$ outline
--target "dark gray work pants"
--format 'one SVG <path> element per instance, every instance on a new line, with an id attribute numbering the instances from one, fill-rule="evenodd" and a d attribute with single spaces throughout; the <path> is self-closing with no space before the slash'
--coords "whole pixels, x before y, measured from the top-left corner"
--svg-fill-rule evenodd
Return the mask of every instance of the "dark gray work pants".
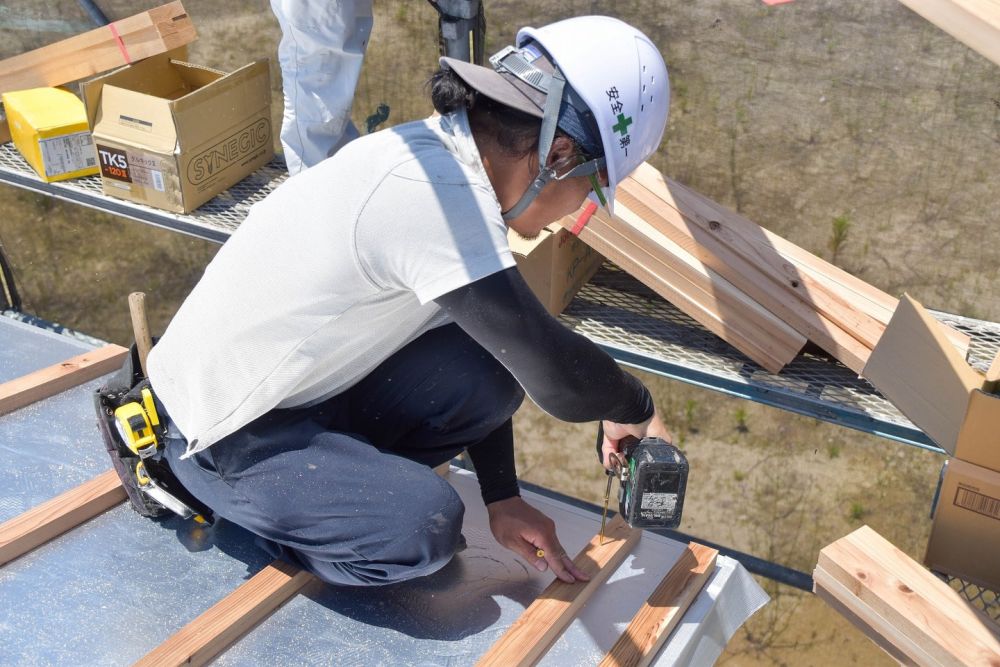
<path id="1" fill-rule="evenodd" d="M 522 400 L 523 391 L 507 370 L 454 324 L 430 331 L 394 354 L 358 384 L 342 394 L 310 408 L 274 410 L 187 460 L 180 459 L 185 443 L 180 439 L 167 442 L 167 458 L 175 474 L 190 492 L 224 518 L 260 536 L 273 555 L 298 564 L 329 583 L 378 586 L 430 574 L 450 561 L 460 535 L 464 506 L 451 486 L 431 470 L 505 425 Z"/>

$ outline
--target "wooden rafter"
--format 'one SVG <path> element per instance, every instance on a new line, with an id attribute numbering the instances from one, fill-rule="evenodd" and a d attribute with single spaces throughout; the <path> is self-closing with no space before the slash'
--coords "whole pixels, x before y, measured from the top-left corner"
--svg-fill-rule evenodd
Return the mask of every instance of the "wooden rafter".
<path id="1" fill-rule="evenodd" d="M 125 500 L 126 495 L 114 470 L 110 470 L 86 482 L 7 521 L 0 525 L 0 565 L 4 565 L 46 542 L 104 512 Z"/>
<path id="2" fill-rule="evenodd" d="M 178 665 L 203 665 L 207 663 L 276 610 L 310 583 L 317 580 L 312 574 L 281 561 L 274 561 L 134 664 L 138 667 L 168 667 Z"/>
<path id="3" fill-rule="evenodd" d="M 476 663 L 478 667 L 523 667 L 535 664 L 571 622 L 579 610 L 621 562 L 639 539 L 642 531 L 631 529 L 620 516 L 616 516 L 607 526 L 604 545 L 599 545 L 599 536 L 595 536 L 574 560 L 576 566 L 592 577 L 587 583 L 567 584 L 557 579 L 551 583 L 508 630 Z"/>
<path id="4" fill-rule="evenodd" d="M 0 416 L 7 413 L 117 370 L 128 353 L 127 349 L 117 345 L 112 344 L 83 353 L 65 361 L 6 382 L 0 385 Z"/>
<path id="5" fill-rule="evenodd" d="M 636 614 L 620 638 L 600 663 L 601 667 L 645 667 L 650 664 L 692 602 L 702 589 L 714 570 L 718 550 L 692 542 Z"/>

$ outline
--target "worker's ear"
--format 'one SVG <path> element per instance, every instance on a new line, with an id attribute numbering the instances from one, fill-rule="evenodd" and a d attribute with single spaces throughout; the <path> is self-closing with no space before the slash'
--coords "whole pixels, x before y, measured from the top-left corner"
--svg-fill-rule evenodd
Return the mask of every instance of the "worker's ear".
<path id="1" fill-rule="evenodd" d="M 578 152 L 575 142 L 567 136 L 560 135 L 555 137 L 547 159 L 547 166 L 551 166 L 574 155 Z"/>

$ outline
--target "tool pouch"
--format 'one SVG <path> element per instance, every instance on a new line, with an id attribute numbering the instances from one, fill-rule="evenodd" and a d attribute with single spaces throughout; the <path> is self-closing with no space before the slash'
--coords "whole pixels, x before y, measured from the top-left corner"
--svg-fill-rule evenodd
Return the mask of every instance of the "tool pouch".
<path id="1" fill-rule="evenodd" d="M 120 434 L 114 413 L 117 408 L 127 403 L 135 401 L 141 402 L 141 390 L 149 387 L 149 381 L 142 374 L 137 347 L 133 344 L 122 368 L 113 375 L 108 382 L 94 392 L 93 397 L 99 430 L 114 468 L 120 479 L 134 510 L 145 517 L 157 517 L 173 513 L 167 507 L 154 500 L 141 490 L 135 469 L 141 458 L 130 450 Z M 157 453 L 142 460 L 146 473 L 168 492 L 205 517 L 211 517 L 211 511 L 184 489 L 170 470 L 160 449 Z M 155 428 L 158 442 L 164 442 L 166 425 L 162 423 Z"/>

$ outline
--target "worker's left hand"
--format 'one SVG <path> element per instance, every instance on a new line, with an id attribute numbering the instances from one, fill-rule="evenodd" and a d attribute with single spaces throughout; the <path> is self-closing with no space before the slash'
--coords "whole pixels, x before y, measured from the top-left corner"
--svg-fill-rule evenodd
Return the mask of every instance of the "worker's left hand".
<path id="1" fill-rule="evenodd" d="M 541 572 L 550 568 L 559 579 L 565 582 L 588 581 L 590 578 L 574 564 L 561 545 L 556 535 L 554 522 L 549 518 L 519 497 L 515 496 L 504 500 L 494 502 L 487 505 L 491 530 L 495 538 L 500 544 L 516 553 Z M 538 550 L 544 551 L 544 556 L 538 557 Z"/>

